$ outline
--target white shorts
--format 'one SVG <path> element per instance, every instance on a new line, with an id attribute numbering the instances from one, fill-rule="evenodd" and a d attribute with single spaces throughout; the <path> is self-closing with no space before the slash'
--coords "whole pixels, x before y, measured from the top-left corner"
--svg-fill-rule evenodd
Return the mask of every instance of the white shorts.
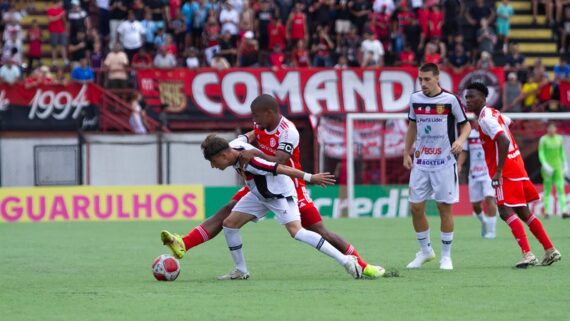
<path id="1" fill-rule="evenodd" d="M 239 212 L 255 216 L 257 220 L 262 218 L 270 211 L 274 213 L 277 221 L 281 224 L 286 224 L 295 221 L 300 221 L 300 214 L 297 202 L 297 197 L 296 195 L 285 198 L 261 200 L 251 192 L 249 192 L 237 202 L 232 211 Z"/>
<path id="2" fill-rule="evenodd" d="M 490 177 L 486 176 L 484 179 L 474 180 L 469 180 L 469 193 L 470 203 L 474 203 L 483 201 L 486 197 L 495 197 L 495 191 L 492 186 Z"/>
<path id="3" fill-rule="evenodd" d="M 459 202 L 459 193 L 458 178 L 455 164 L 437 171 L 427 171 L 413 167 L 411 171 L 409 186 L 410 192 L 409 201 L 412 203 L 420 203 L 430 199 L 432 199 L 439 203 L 453 204 Z"/>

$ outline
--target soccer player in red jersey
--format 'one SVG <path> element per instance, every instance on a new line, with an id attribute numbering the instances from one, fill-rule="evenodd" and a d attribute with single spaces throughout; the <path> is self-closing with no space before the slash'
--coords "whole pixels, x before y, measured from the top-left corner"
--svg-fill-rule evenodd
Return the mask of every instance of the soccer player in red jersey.
<path id="1" fill-rule="evenodd" d="M 539 263 L 531 250 L 521 218 L 528 225 L 530 230 L 544 248 L 545 254 L 539 265 L 546 266 L 561 260 L 561 254 L 554 246 L 539 219 L 529 211 L 527 204 L 540 198 L 538 193 L 528 177 L 518 146 L 509 129 L 511 120 L 496 109 L 486 106 L 486 98 L 488 94 L 488 89 L 484 84 L 475 82 L 468 85 L 465 97 L 467 109 L 475 113 L 478 118 L 479 131 L 492 184 L 495 189 L 497 204 L 499 208 L 500 216 L 509 226 L 522 251 L 523 258 L 516 264 L 516 268 L 525 268 Z"/>
<path id="2" fill-rule="evenodd" d="M 299 140 L 299 134 L 294 124 L 279 113 L 279 104 L 272 96 L 265 94 L 258 97 L 252 102 L 251 107 L 255 128 L 245 135 L 249 144 L 254 143 L 261 152 L 255 150 L 242 152 L 241 158 L 247 160 L 255 156 L 264 158 L 269 161 L 290 166 L 301 170 Z M 384 271 L 382 267 L 371 265 L 364 261 L 354 247 L 340 236 L 326 229 L 319 213 L 307 192 L 304 180 L 294 179 L 301 219 L 301 223 L 304 228 L 319 234 L 341 252 L 347 255 L 352 255 L 356 257 L 365 277 L 370 278 L 380 277 Z M 223 207 L 214 215 L 195 228 L 187 235 L 183 237 L 163 231 L 161 237 L 164 244 L 168 246 L 176 257 L 182 258 L 188 250 L 215 237 L 222 229 L 222 223 L 228 216 L 237 202 L 249 192 L 248 187 L 243 187 L 234 196 L 230 202 Z"/>

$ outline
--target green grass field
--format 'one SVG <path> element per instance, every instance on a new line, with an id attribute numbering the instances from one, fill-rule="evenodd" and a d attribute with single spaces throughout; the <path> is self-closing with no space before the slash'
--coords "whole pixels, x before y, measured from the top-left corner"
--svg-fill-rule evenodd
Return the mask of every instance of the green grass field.
<path id="1" fill-rule="evenodd" d="M 183 271 L 176 282 L 158 282 L 153 279 L 150 266 L 155 257 L 168 251 L 159 242 L 159 233 L 162 228 L 185 233 L 197 222 L 52 223 L 0 225 L 0 312 L 4 320 L 335 320 L 570 320 L 569 298 L 570 280 L 570 222 L 554 219 L 544 222 L 552 238 L 565 258 L 553 266 L 516 270 L 511 267 L 519 258 L 518 248 L 504 223 L 498 222 L 498 239 L 485 241 L 479 237 L 479 222 L 473 218 L 458 218 L 456 222 L 456 234 L 453 248 L 454 272 L 439 271 L 437 262 L 428 263 L 422 270 L 407 271 L 404 267 L 413 257 L 417 249 L 410 219 L 378 219 L 326 220 L 327 225 L 350 240 L 366 259 L 400 271 L 400 277 L 375 280 L 353 280 L 331 259 L 300 243 L 289 238 L 285 230 L 272 220 L 246 226 L 243 231 L 244 250 L 252 278 L 246 281 L 216 281 L 215 277 L 232 269 L 231 260 L 222 235 L 206 244 L 194 249 L 181 262 Z M 542 249 L 531 235 L 531 245 L 536 255 L 542 258 Z M 432 233 L 432 242 L 439 254 L 439 232 Z M 437 230 L 438 219 L 431 219 L 432 230 Z"/>

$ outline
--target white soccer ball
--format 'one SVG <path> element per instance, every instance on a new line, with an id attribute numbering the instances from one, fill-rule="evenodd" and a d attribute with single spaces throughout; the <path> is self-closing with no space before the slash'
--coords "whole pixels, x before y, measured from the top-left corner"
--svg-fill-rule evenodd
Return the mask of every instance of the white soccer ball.
<path id="1" fill-rule="evenodd" d="M 180 265 L 178 260 L 170 255 L 164 254 L 157 257 L 154 261 L 152 265 L 152 271 L 155 278 L 160 281 L 174 281 L 178 276 L 180 272 Z"/>

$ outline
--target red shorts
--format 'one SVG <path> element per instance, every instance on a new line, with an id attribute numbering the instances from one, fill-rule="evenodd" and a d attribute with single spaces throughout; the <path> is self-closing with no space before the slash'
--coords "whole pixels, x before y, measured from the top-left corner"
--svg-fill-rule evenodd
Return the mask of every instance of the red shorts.
<path id="1" fill-rule="evenodd" d="M 307 227 L 322 221 L 322 218 L 319 212 L 316 208 L 314 204 L 307 191 L 305 186 L 300 186 L 296 189 L 298 200 L 298 205 L 300 213 L 302 226 L 306 228 Z M 243 197 L 249 192 L 249 188 L 247 186 L 243 186 L 232 198 L 231 201 L 239 201 Z"/>
<path id="2" fill-rule="evenodd" d="M 504 178 L 501 186 L 495 189 L 497 204 L 499 206 L 518 207 L 525 206 L 529 203 L 536 200 L 541 199 L 536 189 L 530 180 L 525 180 L 515 181 Z"/>

